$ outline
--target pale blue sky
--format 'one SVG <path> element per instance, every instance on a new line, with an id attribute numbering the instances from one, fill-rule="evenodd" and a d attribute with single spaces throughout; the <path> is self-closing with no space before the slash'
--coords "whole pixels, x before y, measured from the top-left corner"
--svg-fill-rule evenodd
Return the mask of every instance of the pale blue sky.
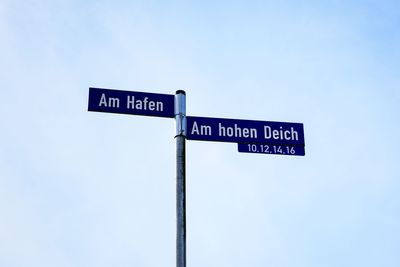
<path id="1" fill-rule="evenodd" d="M 396 267 L 400 265 L 400 147 L 398 143 L 400 106 L 400 5 L 398 1 L 70 1 L 1 0 L 0 5 L 0 100 L 0 215 L 0 267 L 175 266 L 175 165 L 174 120 L 168 119 L 87 112 L 88 87 L 98 87 L 171 94 L 180 88 L 187 92 L 187 115 L 196 116 L 298 122 L 305 123 L 306 157 L 288 157 L 238 153 L 235 144 L 187 141 L 188 241 L 188 267 L 266 267 L 373 267 L 377 266 Z"/>

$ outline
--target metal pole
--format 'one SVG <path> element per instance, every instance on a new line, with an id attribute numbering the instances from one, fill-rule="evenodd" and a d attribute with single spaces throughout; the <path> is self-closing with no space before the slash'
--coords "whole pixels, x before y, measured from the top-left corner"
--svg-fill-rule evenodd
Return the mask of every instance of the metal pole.
<path id="1" fill-rule="evenodd" d="M 177 185 L 176 189 L 177 203 L 176 201 L 177 227 L 176 252 L 176 267 L 186 267 L 186 191 L 185 152 L 186 128 L 186 93 L 182 90 L 177 90 L 175 97 L 175 108 L 176 130 L 176 164 Z"/>

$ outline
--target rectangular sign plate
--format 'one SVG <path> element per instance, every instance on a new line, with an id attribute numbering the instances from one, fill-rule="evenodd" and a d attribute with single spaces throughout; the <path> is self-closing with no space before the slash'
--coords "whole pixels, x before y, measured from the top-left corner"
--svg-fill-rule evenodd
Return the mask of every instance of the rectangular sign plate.
<path id="1" fill-rule="evenodd" d="M 273 145 L 305 145 L 304 136 L 303 124 L 299 123 L 261 121 L 245 120 L 196 117 L 187 116 L 187 139 L 190 140 L 216 141 L 223 142 L 246 143 L 259 143 L 263 144 L 267 143 Z"/>
<path id="2" fill-rule="evenodd" d="M 89 96 L 88 111 L 125 114 L 138 115 L 152 116 L 174 118 L 174 95 L 160 94 L 142 92 L 126 91 L 110 89 L 94 88 L 89 88 Z"/>
<path id="3" fill-rule="evenodd" d="M 238 150 L 239 152 L 250 153 L 273 154 L 283 155 L 300 156 L 304 156 L 305 154 L 305 150 L 304 146 L 298 145 L 275 145 L 271 144 L 251 143 L 239 143 L 238 146 Z"/>

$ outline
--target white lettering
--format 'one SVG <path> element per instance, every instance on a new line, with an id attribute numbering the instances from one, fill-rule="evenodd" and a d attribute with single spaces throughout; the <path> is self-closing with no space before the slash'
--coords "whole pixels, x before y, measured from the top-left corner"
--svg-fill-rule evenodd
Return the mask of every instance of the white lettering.
<path id="1" fill-rule="evenodd" d="M 143 106 L 142 102 L 143 103 L 141 100 L 136 100 L 135 107 L 137 109 L 142 110 Z"/>
<path id="2" fill-rule="evenodd" d="M 163 109 L 163 102 L 159 101 L 157 101 L 156 104 L 156 109 L 157 111 L 161 111 L 162 113 Z"/>
<path id="3" fill-rule="evenodd" d="M 257 129 L 255 128 L 250 128 L 250 137 L 253 138 L 257 138 Z"/>
<path id="4" fill-rule="evenodd" d="M 249 137 L 249 129 L 248 128 L 244 128 L 243 131 L 243 137 L 245 137 L 245 138 Z"/>
<path id="5" fill-rule="evenodd" d="M 109 101 L 109 103 L 108 103 L 110 107 L 117 108 L 119 108 L 119 98 L 111 98 L 110 96 Z"/>
<path id="6" fill-rule="evenodd" d="M 277 130 L 273 130 L 272 133 L 274 139 L 279 139 L 279 131 Z"/>
<path id="7" fill-rule="evenodd" d="M 290 131 L 286 130 L 285 132 L 284 130 L 284 138 L 287 140 L 291 140 L 290 135 Z"/>
<path id="8" fill-rule="evenodd" d="M 147 110 L 148 97 L 145 97 L 143 101 L 144 106 L 143 104 L 144 108 L 142 109 Z"/>
<path id="9" fill-rule="evenodd" d="M 200 129 L 196 121 L 194 121 L 193 126 L 191 132 L 191 134 L 202 135 L 212 135 L 212 130 L 211 126 L 205 125 L 200 125 Z"/>
<path id="10" fill-rule="evenodd" d="M 236 124 L 235 123 L 233 127 L 224 127 L 220 122 L 219 125 L 219 136 L 237 137 L 242 138 L 240 137 L 253 138 L 257 138 L 257 129 L 255 128 L 241 128 Z"/>
<path id="11" fill-rule="evenodd" d="M 149 110 L 152 110 L 152 112 L 155 108 L 155 102 L 154 101 L 150 101 L 149 104 Z"/>
<path id="12" fill-rule="evenodd" d="M 225 127 L 222 126 L 220 122 L 219 125 L 219 136 L 225 136 L 225 131 L 226 133 L 225 128 Z"/>
<path id="13" fill-rule="evenodd" d="M 242 135 L 241 130 L 242 129 L 238 127 L 237 124 L 234 124 L 235 132 L 235 136 L 237 137 L 241 137 Z"/>
<path id="14" fill-rule="evenodd" d="M 107 99 L 104 93 L 103 93 L 100 100 L 99 105 L 100 106 L 116 108 L 119 108 L 119 104 L 120 102 L 119 98 L 111 98 L 113 97 L 108 98 L 108 102 L 107 103 Z"/>
<path id="15" fill-rule="evenodd" d="M 137 99 L 136 100 L 134 96 L 127 96 L 127 108 L 129 109 L 148 110 L 154 111 L 158 111 L 162 112 L 163 110 L 163 102 L 159 101 L 155 102 L 156 101 L 149 101 L 148 97 L 145 97 L 143 100 Z"/>
<path id="16" fill-rule="evenodd" d="M 234 133 L 234 131 L 232 127 L 227 127 L 227 135 L 230 137 L 232 137 Z"/>
<path id="17" fill-rule="evenodd" d="M 274 138 L 272 139 L 289 140 L 298 140 L 298 133 L 292 126 L 290 131 L 288 130 L 283 130 L 283 128 L 281 126 L 279 130 L 272 130 L 270 126 L 264 126 L 264 137 L 265 139 L 269 139 Z"/>
<path id="18" fill-rule="evenodd" d="M 198 127 L 196 121 L 194 121 L 191 133 L 193 136 L 193 134 L 197 134 L 198 136 L 199 132 Z"/>
<path id="19" fill-rule="evenodd" d="M 212 131 L 211 126 L 203 125 L 202 124 L 200 128 L 201 134 L 202 135 L 212 135 Z"/>
<path id="20" fill-rule="evenodd" d="M 128 94 L 127 99 L 127 109 L 135 109 L 134 105 L 135 101 L 135 97 L 133 96 L 129 96 Z"/>
<path id="21" fill-rule="evenodd" d="M 107 107 L 107 103 L 105 94 L 103 92 L 100 100 L 99 105 L 100 106 L 105 105 L 103 106 Z"/>
<path id="22" fill-rule="evenodd" d="M 298 140 L 298 132 L 293 129 L 295 128 L 291 127 L 291 130 L 292 140 Z"/>
<path id="23" fill-rule="evenodd" d="M 269 126 L 264 126 L 264 138 L 266 139 L 270 139 L 271 137 L 271 127 Z"/>

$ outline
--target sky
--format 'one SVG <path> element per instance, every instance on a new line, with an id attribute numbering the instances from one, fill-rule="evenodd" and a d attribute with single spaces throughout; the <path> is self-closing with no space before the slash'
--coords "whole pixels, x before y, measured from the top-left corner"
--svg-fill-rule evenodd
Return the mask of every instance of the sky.
<path id="1" fill-rule="evenodd" d="M 400 146 L 398 142 L 400 105 L 400 2 L 393 0 L 251 1 L 126 1 L 0 0 L 0 126 L 0 267 L 175 266 L 175 124 L 174 119 L 87 112 L 89 87 L 172 94 L 177 90 L 186 90 L 188 115 L 193 116 L 304 123 L 306 153 L 305 157 L 238 153 L 234 143 L 187 141 L 187 267 L 236 267 L 334 267 L 375 266 L 396 267 L 400 265 Z"/>

